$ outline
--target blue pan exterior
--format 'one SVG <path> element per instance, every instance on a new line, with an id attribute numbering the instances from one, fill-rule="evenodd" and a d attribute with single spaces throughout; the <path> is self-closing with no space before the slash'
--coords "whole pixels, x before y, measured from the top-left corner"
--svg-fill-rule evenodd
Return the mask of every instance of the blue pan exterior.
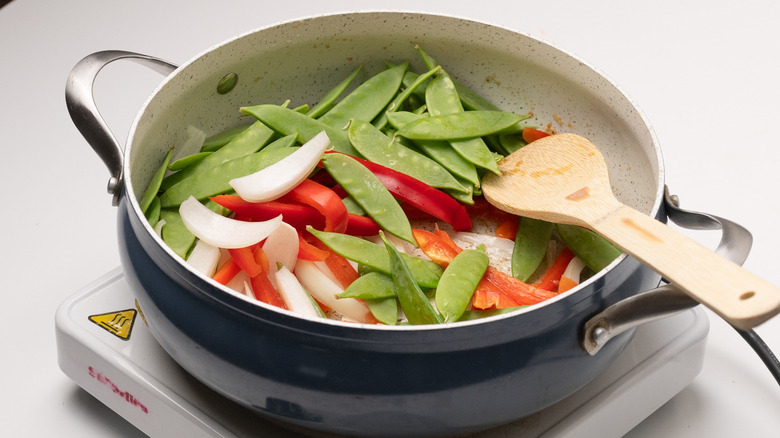
<path id="1" fill-rule="evenodd" d="M 118 216 L 120 253 L 127 280 L 137 293 L 138 302 L 153 335 L 172 358 L 193 376 L 226 397 L 271 418 L 300 427 L 339 434 L 361 436 L 439 436 L 460 434 L 500 425 L 531 414 L 567 397 L 601 373 L 619 354 L 631 337 L 629 332 L 613 340 L 595 356 L 590 356 L 579 346 L 578 335 L 585 320 L 608 305 L 658 284 L 659 276 L 630 257 L 583 290 L 522 315 L 458 327 L 397 331 L 376 330 L 310 321 L 255 305 L 229 294 L 186 269 L 157 243 L 122 197 Z"/>

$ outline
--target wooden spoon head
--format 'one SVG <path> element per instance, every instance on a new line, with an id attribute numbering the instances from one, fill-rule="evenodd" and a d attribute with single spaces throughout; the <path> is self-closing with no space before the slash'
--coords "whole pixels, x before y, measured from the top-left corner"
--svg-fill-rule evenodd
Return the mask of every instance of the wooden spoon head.
<path id="1" fill-rule="evenodd" d="M 601 153 L 589 140 L 574 134 L 557 134 L 537 140 L 509 155 L 499 162 L 500 175 L 492 174 L 486 175 L 482 182 L 483 195 L 492 205 L 514 214 L 552 222 L 586 226 L 616 207 L 617 202 L 612 193 L 606 164 Z"/>

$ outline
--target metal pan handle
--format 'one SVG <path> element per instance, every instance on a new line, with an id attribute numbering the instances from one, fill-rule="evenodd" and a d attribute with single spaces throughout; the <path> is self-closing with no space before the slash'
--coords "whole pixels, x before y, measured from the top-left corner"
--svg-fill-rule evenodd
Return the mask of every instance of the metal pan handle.
<path id="1" fill-rule="evenodd" d="M 612 338 L 639 325 L 669 316 L 693 307 L 700 304 L 670 283 L 648 291 L 638 294 L 614 304 L 593 317 L 585 323 L 580 345 L 590 354 L 594 355 Z M 681 227 L 696 230 L 721 230 L 721 240 L 715 252 L 740 265 L 744 263 L 751 249 L 753 240 L 750 232 L 740 225 L 715 215 L 680 209 L 678 197 L 670 194 L 667 186 L 664 193 L 667 217 Z"/>
<path id="2" fill-rule="evenodd" d="M 117 205 L 122 186 L 123 149 L 107 125 L 97 109 L 93 94 L 94 80 L 103 67 L 114 61 L 122 59 L 128 59 L 148 67 L 166 76 L 175 70 L 177 66 L 161 59 L 154 57 L 127 51 L 112 50 L 96 52 L 85 57 L 74 66 L 69 75 L 66 85 L 65 96 L 67 108 L 74 123 L 83 136 L 106 165 L 111 175 L 108 184 L 108 193 L 113 195 L 113 205 Z"/>

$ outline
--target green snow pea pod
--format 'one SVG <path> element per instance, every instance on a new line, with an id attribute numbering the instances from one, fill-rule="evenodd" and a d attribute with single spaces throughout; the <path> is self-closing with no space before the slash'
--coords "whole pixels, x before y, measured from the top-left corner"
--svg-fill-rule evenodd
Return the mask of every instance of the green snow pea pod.
<path id="1" fill-rule="evenodd" d="M 556 230 L 563 241 L 581 261 L 594 272 L 598 272 L 609 264 L 622 254 L 622 251 L 604 238 L 591 231 L 584 228 L 572 225 L 556 224 Z"/>
<path id="2" fill-rule="evenodd" d="M 518 226 L 517 233 L 515 239 L 511 262 L 512 275 L 516 278 L 522 281 L 526 282 L 538 268 L 545 257 L 552 234 L 554 226 L 552 223 L 526 217 L 521 217 Z"/>
<path id="3" fill-rule="evenodd" d="M 167 153 L 161 166 L 154 173 L 140 201 L 140 207 L 143 213 L 146 213 L 152 202 L 157 196 L 167 168 L 173 153 L 173 147 Z"/>
<path id="4" fill-rule="evenodd" d="M 319 102 L 315 105 L 306 113 L 309 117 L 318 118 L 332 107 L 334 103 L 345 91 L 363 69 L 363 65 L 359 65 L 355 70 L 337 85 L 326 93 Z"/>
<path id="5" fill-rule="evenodd" d="M 436 115 L 420 119 L 407 124 L 402 128 L 398 130 L 397 134 L 413 140 L 465 140 L 500 133 L 515 126 L 521 121 L 527 119 L 528 115 L 517 114 L 500 111 L 462 111 L 464 112 Z"/>
<path id="6" fill-rule="evenodd" d="M 266 151 L 276 149 L 281 149 L 294 146 L 297 142 L 297 132 L 280 138 L 270 143 L 262 149 Z"/>
<path id="7" fill-rule="evenodd" d="M 395 139 L 386 135 L 368 122 L 353 120 L 349 128 L 349 139 L 362 156 L 373 162 L 389 167 L 413 177 L 433 187 L 444 189 L 449 189 L 467 192 L 468 189 L 462 185 L 443 167 L 435 161 L 420 153 L 414 151 L 404 146 Z"/>
<path id="8" fill-rule="evenodd" d="M 178 206 L 191 195 L 200 200 L 223 193 L 229 192 L 233 190 L 229 183 L 231 179 L 248 175 L 273 164 L 289 155 L 297 149 L 295 146 L 281 149 L 264 150 L 229 161 L 207 170 L 196 174 L 174 185 L 160 195 L 162 208 L 169 208 Z"/>
<path id="9" fill-rule="evenodd" d="M 188 167 L 197 163 L 213 153 L 213 152 L 205 151 L 207 152 L 200 152 L 189 155 L 181 158 L 173 162 L 168 165 L 168 170 L 173 171 L 178 171 Z"/>
<path id="10" fill-rule="evenodd" d="M 369 310 L 376 319 L 381 322 L 388 325 L 396 325 L 398 321 L 398 301 L 396 297 L 388 297 L 386 298 L 366 299 L 364 300 Z"/>
<path id="11" fill-rule="evenodd" d="M 361 238 L 339 233 L 319 231 L 311 227 L 306 229 L 336 253 L 365 267 L 388 274 L 391 270 L 390 260 L 386 250 L 382 246 Z M 429 260 L 402 254 L 401 255 L 419 286 L 425 288 L 435 288 L 443 271 L 436 263 Z"/>
<path id="12" fill-rule="evenodd" d="M 404 74 L 408 66 L 408 62 L 383 71 L 368 79 L 347 95 L 331 109 L 317 119 L 325 124 L 337 129 L 342 129 L 353 119 L 360 119 L 370 123 L 390 102 L 399 90 Z"/>
<path id="13" fill-rule="evenodd" d="M 159 196 L 155 196 L 149 207 L 144 214 L 151 227 L 155 227 L 160 217 L 161 205 L 160 201 Z"/>
<path id="14" fill-rule="evenodd" d="M 458 320 L 466 309 L 479 282 L 484 275 L 489 263 L 488 257 L 484 251 L 477 249 L 463 251 L 457 254 L 444 271 L 437 287 L 435 297 L 436 307 L 443 317 L 445 322 L 453 322 Z"/>
<path id="15" fill-rule="evenodd" d="M 450 78 L 457 92 L 458 97 L 463 107 L 469 110 L 500 110 L 495 104 L 486 99 L 469 87 L 455 78 Z M 439 64 L 419 46 L 417 46 L 418 52 L 423 60 L 427 68 L 432 68 Z"/>
<path id="16" fill-rule="evenodd" d="M 421 75 L 419 75 L 417 79 L 394 98 L 380 114 L 372 124 L 379 129 L 383 129 L 388 122 L 387 115 L 394 112 L 398 111 L 404 103 L 420 85 L 430 78 L 434 74 L 441 70 L 439 66 Z"/>
<path id="17" fill-rule="evenodd" d="M 450 76 L 445 72 L 431 82 L 426 90 L 426 105 L 431 115 L 436 116 L 450 114 L 463 113 L 463 108 L 458 93 Z M 492 152 L 480 137 L 460 140 L 453 140 L 449 143 L 463 157 L 477 166 L 488 170 L 494 173 L 499 173 L 495 157 Z"/>
<path id="18" fill-rule="evenodd" d="M 344 154 L 325 154 L 322 159 L 323 166 L 339 184 L 365 211 L 382 229 L 416 246 L 416 242 L 408 219 L 402 208 L 380 180 L 368 169 L 352 157 Z"/>
<path id="19" fill-rule="evenodd" d="M 348 196 L 344 198 L 343 197 L 342 201 L 347 209 L 348 213 L 356 214 L 362 216 L 366 215 L 365 211 L 352 197 Z"/>
<path id="20" fill-rule="evenodd" d="M 420 150 L 450 172 L 450 173 L 467 181 L 469 185 L 479 186 L 480 182 L 478 174 L 475 165 L 461 156 L 449 143 L 443 141 L 423 140 L 418 140 L 413 142 Z M 427 113 L 425 114 L 418 114 L 403 111 L 403 112 L 388 113 L 387 116 L 391 125 L 398 129 L 411 122 L 420 118 L 428 117 Z"/>
<path id="21" fill-rule="evenodd" d="M 248 128 L 237 135 L 229 142 L 207 157 L 195 164 L 175 173 L 168 175 L 163 181 L 161 185 L 161 190 L 167 190 L 174 185 L 197 173 L 202 172 L 228 161 L 236 158 L 254 153 L 261 149 L 272 137 L 274 133 L 270 128 L 260 122 L 255 122 Z"/>
<path id="22" fill-rule="evenodd" d="M 336 297 L 341 298 L 376 299 L 392 297 L 396 297 L 396 294 L 392 278 L 388 275 L 380 272 L 373 271 L 362 275 L 356 279 L 341 293 Z"/>
<path id="23" fill-rule="evenodd" d="M 305 143 L 321 132 L 325 131 L 334 149 L 354 156 L 358 153 L 352 146 L 346 133 L 341 129 L 336 129 L 304 114 L 276 105 L 262 104 L 254 106 L 241 108 L 241 113 L 253 116 L 284 136 L 297 133 L 299 143 Z"/>
<path id="24" fill-rule="evenodd" d="M 391 267 L 390 275 L 393 281 L 400 305 L 410 324 L 416 325 L 421 324 L 437 324 L 443 322 L 443 318 L 433 307 L 429 300 L 415 280 L 409 268 L 402 257 L 401 253 L 389 242 L 380 230 L 380 235 L 384 243 Z"/>
<path id="25" fill-rule="evenodd" d="M 243 125 L 226 129 L 206 138 L 201 148 L 201 152 L 212 152 L 220 148 L 234 139 L 239 134 L 248 128 L 250 125 Z"/>

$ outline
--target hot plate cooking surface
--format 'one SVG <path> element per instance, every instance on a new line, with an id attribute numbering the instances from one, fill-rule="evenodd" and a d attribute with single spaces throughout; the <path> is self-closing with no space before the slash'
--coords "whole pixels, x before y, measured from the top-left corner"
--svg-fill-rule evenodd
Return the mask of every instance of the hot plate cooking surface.
<path id="1" fill-rule="evenodd" d="M 152 436 L 223 437 L 291 437 L 299 435 L 265 419 L 217 394 L 197 381 L 177 365 L 156 342 L 149 332 L 136 306 L 133 291 L 125 281 L 121 269 L 117 268 L 69 297 L 57 310 L 56 325 L 59 364 L 64 373 L 91 394 L 145 433 Z M 641 326 L 621 356 L 601 375 L 578 392 L 541 412 L 501 427 L 473 435 L 482 438 L 556 436 L 622 436 L 688 385 L 701 369 L 709 323 L 702 309 L 696 308 L 666 319 Z"/>

